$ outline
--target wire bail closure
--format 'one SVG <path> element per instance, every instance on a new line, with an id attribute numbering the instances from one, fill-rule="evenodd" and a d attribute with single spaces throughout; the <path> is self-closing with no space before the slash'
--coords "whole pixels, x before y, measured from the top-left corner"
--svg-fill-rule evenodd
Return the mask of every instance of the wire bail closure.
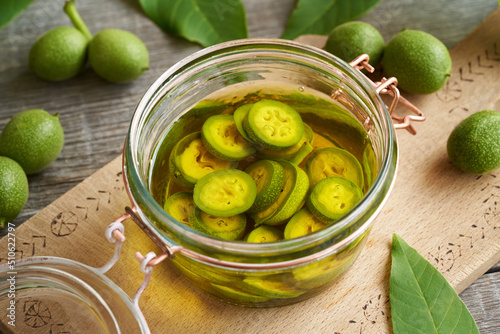
<path id="1" fill-rule="evenodd" d="M 135 257 L 140 262 L 140 269 L 145 275 L 143 281 L 135 293 L 132 300 L 134 307 L 137 312 L 147 334 L 150 334 L 149 326 L 139 306 L 139 301 L 140 297 L 147 287 L 151 279 L 152 275 L 153 267 L 169 257 L 168 253 L 164 253 L 158 256 L 154 252 L 150 252 L 144 257 L 140 252 L 136 252 Z M 111 243 L 115 243 L 115 249 L 113 257 L 103 266 L 100 268 L 93 268 L 97 271 L 103 274 L 109 270 L 118 260 L 120 256 L 122 243 L 125 241 L 123 221 L 127 219 L 131 218 L 131 214 L 135 213 L 130 209 L 131 213 L 127 212 L 118 218 L 108 226 L 105 232 L 106 239 Z"/>
<path id="2" fill-rule="evenodd" d="M 405 129 L 413 135 L 415 135 L 416 131 L 411 123 L 412 121 L 419 122 L 425 121 L 426 117 L 423 112 L 401 95 L 397 86 L 398 83 L 397 78 L 393 77 L 387 78 L 383 78 L 378 82 L 374 82 L 365 75 L 365 76 L 374 87 L 376 91 L 379 95 L 386 94 L 392 96 L 393 100 L 388 108 L 388 111 L 393 121 L 393 125 L 395 129 Z M 369 64 L 369 56 L 366 54 L 362 54 L 349 63 L 349 65 L 358 70 L 366 69 L 370 73 L 374 73 L 374 67 Z M 399 102 L 405 107 L 416 115 L 408 115 L 401 117 L 392 114 Z"/>

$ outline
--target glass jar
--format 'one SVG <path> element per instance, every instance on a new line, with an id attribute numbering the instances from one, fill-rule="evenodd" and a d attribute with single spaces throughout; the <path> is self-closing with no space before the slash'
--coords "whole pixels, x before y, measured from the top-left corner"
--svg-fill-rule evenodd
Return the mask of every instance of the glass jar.
<path id="1" fill-rule="evenodd" d="M 177 268 L 197 288 L 225 302 L 249 307 L 270 307 L 291 304 L 308 298 L 324 290 L 334 282 L 352 265 L 364 245 L 375 218 L 385 202 L 394 182 L 397 165 L 397 146 L 394 130 L 389 113 L 373 85 L 362 73 L 343 61 L 322 50 L 295 42 L 275 39 L 248 39 L 224 43 L 202 50 L 181 61 L 165 72 L 148 90 L 139 103 L 132 119 L 124 150 L 123 168 L 125 181 L 133 207 L 132 217 L 171 258 Z M 267 243 L 249 243 L 242 241 L 227 241 L 211 237 L 196 231 L 179 222 L 163 210 L 160 200 L 152 195 L 155 185 L 153 178 L 155 165 L 168 165 L 168 161 L 158 161 L 162 145 L 172 145 L 176 142 L 165 143 L 165 139 L 174 125 L 194 107 L 215 95 L 232 90 L 277 88 L 291 86 L 295 95 L 313 94 L 334 100 L 355 123 L 352 127 L 362 129 L 365 134 L 364 140 L 371 145 L 373 157 L 362 157 L 370 161 L 373 168 L 366 175 L 365 196 L 345 217 L 322 229 L 299 238 Z M 194 114 L 192 118 L 202 123 L 203 117 Z"/>
<path id="2" fill-rule="evenodd" d="M 33 257 L 16 260 L 14 268 L 8 268 L 7 264 L 0 265 L 0 308 L 7 313 L 3 318 L 0 327 L 2 333 L 104 333 L 108 334 L 131 333 L 149 333 L 141 319 L 142 315 L 138 314 L 137 309 L 127 295 L 109 279 L 94 268 L 85 265 L 68 259 L 53 257 Z"/>

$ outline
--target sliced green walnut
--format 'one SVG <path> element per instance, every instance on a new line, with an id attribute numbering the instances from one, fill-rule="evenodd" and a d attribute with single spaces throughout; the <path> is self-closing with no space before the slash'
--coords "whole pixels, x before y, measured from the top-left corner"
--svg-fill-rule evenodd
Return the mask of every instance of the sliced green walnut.
<path id="1" fill-rule="evenodd" d="M 292 108 L 285 104 L 277 101 L 267 100 L 262 100 L 253 105 L 243 123 L 244 130 L 251 139 L 256 143 L 264 147 L 275 150 L 282 150 L 290 147 L 296 144 L 301 140 L 304 130 L 303 122 L 299 113 Z"/>
<path id="2" fill-rule="evenodd" d="M 308 142 L 303 145 L 290 161 L 294 164 L 296 165 L 300 165 L 303 161 L 313 150 L 313 146 Z"/>
<path id="3" fill-rule="evenodd" d="M 249 210 L 250 213 L 265 210 L 275 202 L 280 194 L 284 180 L 284 169 L 282 165 L 277 162 L 269 160 L 260 160 L 248 167 L 245 171 L 247 173 L 252 177 L 256 184 L 257 190 L 256 197 L 253 205 Z"/>
<path id="4" fill-rule="evenodd" d="M 256 303 L 268 301 L 271 298 L 261 296 L 254 294 L 248 293 L 244 291 L 229 287 L 228 286 L 211 283 L 218 293 L 220 293 L 225 296 L 233 299 L 238 302 Z"/>
<path id="5" fill-rule="evenodd" d="M 202 142 L 200 132 L 195 132 L 186 136 L 179 141 L 173 149 L 169 157 L 170 172 L 172 179 L 180 186 L 187 189 L 192 190 L 200 178 L 214 171 L 231 169 L 236 167 L 237 162 L 224 160 L 216 157 L 209 152 Z"/>
<path id="6" fill-rule="evenodd" d="M 214 283 L 223 285 L 227 285 L 230 283 L 234 283 L 235 279 L 234 275 L 227 275 L 220 271 L 216 271 L 208 270 L 204 267 L 200 267 L 197 262 L 191 259 L 183 259 L 181 260 L 177 258 L 175 261 L 172 261 L 175 266 L 185 274 L 190 278 L 196 281 L 205 283 L 205 285 L 208 280 L 210 283 Z"/>
<path id="7" fill-rule="evenodd" d="M 336 142 L 332 139 L 321 134 L 317 132 L 314 132 L 313 149 L 317 150 L 329 147 L 334 147 L 341 148 L 341 146 Z"/>
<path id="8" fill-rule="evenodd" d="M 307 201 L 307 206 L 311 212 L 317 219 L 326 223 L 333 222 L 343 217 L 348 212 L 361 200 L 363 193 L 359 187 L 348 179 L 340 177 L 329 177 L 320 181 L 313 189 Z"/>
<path id="9" fill-rule="evenodd" d="M 316 150 L 308 159 L 305 166 L 305 169 L 308 174 L 311 188 L 315 186 L 322 179 L 335 176 L 342 177 L 348 179 L 354 183 L 360 188 L 363 189 L 364 182 L 363 171 L 359 161 L 350 153 L 346 150 L 334 147 L 325 148 Z"/>
<path id="10" fill-rule="evenodd" d="M 306 291 L 297 289 L 295 287 L 278 280 L 274 280 L 267 278 L 248 277 L 243 280 L 244 286 L 241 287 L 246 291 L 263 297 L 276 298 L 293 298 L 302 295 Z"/>
<path id="11" fill-rule="evenodd" d="M 193 198 L 196 205 L 203 211 L 216 216 L 233 216 L 247 211 L 253 204 L 255 200 L 257 191 L 256 183 L 249 174 L 239 170 L 233 169 L 225 170 L 215 171 L 201 178 L 194 188 Z"/>
<path id="12" fill-rule="evenodd" d="M 266 210 L 251 215 L 255 221 L 257 226 L 262 224 L 271 225 L 279 225 L 294 215 L 302 206 L 306 200 L 307 193 L 309 188 L 309 181 L 306 173 L 300 168 L 288 161 L 278 161 L 284 167 L 285 176 L 282 188 L 277 200 Z"/>
<path id="13" fill-rule="evenodd" d="M 164 210 L 168 213 L 174 218 L 184 224 L 190 227 L 189 221 L 189 217 L 195 207 L 192 193 L 186 192 L 177 192 L 169 197 L 166 201 L 164 205 Z"/>
<path id="14" fill-rule="evenodd" d="M 244 129 L 243 124 L 244 119 L 246 118 L 250 109 L 252 108 L 253 104 L 245 104 L 235 110 L 233 115 L 236 126 L 241 135 L 247 140 L 251 142 L 253 140 L 249 137 Z"/>
<path id="15" fill-rule="evenodd" d="M 194 272 L 186 267 L 182 265 L 179 265 L 177 261 L 172 261 L 175 267 L 179 270 L 183 277 L 184 277 L 193 284 L 196 285 L 201 285 L 206 284 L 206 279 L 199 274 Z"/>
<path id="16" fill-rule="evenodd" d="M 202 127 L 202 141 L 204 145 L 209 151 L 213 155 L 221 159 L 235 161 L 240 160 L 254 153 L 255 149 L 251 143 L 243 137 L 238 130 L 233 115 L 215 115 L 208 118 L 204 123 Z"/>
<path id="17" fill-rule="evenodd" d="M 283 232 L 273 227 L 265 225 L 261 225 L 250 232 L 246 239 L 247 242 L 254 243 L 260 243 L 273 242 L 278 241 L 283 239 Z"/>
<path id="18" fill-rule="evenodd" d="M 303 135 L 300 141 L 296 144 L 286 149 L 282 150 L 275 150 L 264 147 L 259 147 L 256 151 L 256 156 L 261 159 L 278 160 L 285 160 L 290 161 L 296 165 L 300 164 L 305 157 L 312 152 L 313 148 L 312 144 L 314 139 L 314 133 L 310 126 L 304 123 L 304 130 Z"/>
<path id="19" fill-rule="evenodd" d="M 198 231 L 214 237 L 226 240 L 238 240 L 242 238 L 244 234 L 246 226 L 246 215 L 240 214 L 229 216 L 215 216 L 202 211 L 198 208 L 194 209 L 189 218 L 189 222 L 192 228 Z"/>
<path id="20" fill-rule="evenodd" d="M 290 239 L 300 237 L 314 232 L 326 226 L 327 224 L 319 220 L 312 214 L 308 208 L 303 208 L 293 216 L 287 224 L 284 231 L 284 239 Z"/>
<path id="21" fill-rule="evenodd" d="M 321 260 L 306 264 L 293 270 L 292 273 L 296 281 L 297 286 L 303 289 L 313 289 L 322 286 L 331 282 L 341 275 L 351 264 L 349 260 L 341 261 L 330 258 L 326 258 Z"/>

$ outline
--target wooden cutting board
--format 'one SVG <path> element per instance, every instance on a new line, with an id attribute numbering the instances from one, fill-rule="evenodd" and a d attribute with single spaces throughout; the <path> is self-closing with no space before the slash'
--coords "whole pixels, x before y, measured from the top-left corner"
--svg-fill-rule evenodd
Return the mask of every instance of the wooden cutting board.
<path id="1" fill-rule="evenodd" d="M 167 261 L 155 267 L 152 282 L 142 297 L 140 303 L 153 333 L 214 333 L 233 332 L 256 333 L 384 333 L 391 332 L 388 290 L 391 237 L 393 233 L 399 234 L 442 272 L 459 293 L 500 260 L 500 170 L 479 177 L 462 173 L 449 163 L 446 152 L 447 137 L 456 124 L 474 112 L 484 109 L 500 110 L 500 9 L 496 11 L 451 51 L 453 63 L 453 73 L 445 87 L 435 94 L 423 96 L 405 96 L 427 114 L 427 122 L 415 124 L 418 134 L 413 136 L 404 131 L 398 131 L 400 162 L 395 187 L 383 211 L 379 216 L 365 248 L 352 268 L 340 281 L 319 296 L 292 306 L 268 309 L 247 309 L 224 304 L 195 290 Z M 86 180 L 20 226 L 15 232 L 17 257 L 46 255 L 70 258 L 95 267 L 102 266 L 112 255 L 114 246 L 105 240 L 104 231 L 107 225 L 124 212 L 124 207 L 130 204 L 123 186 L 120 156 Z M 132 221 L 124 222 L 126 239 L 120 261 L 106 274 L 129 295 L 132 296 L 144 277 L 132 255 L 139 250 L 143 255 L 150 251 L 161 252 Z M 301 41 L 321 46 L 325 41 L 324 37 L 304 36 Z M 0 242 L 0 249 L 6 249 L 8 240 L 4 237 Z"/>

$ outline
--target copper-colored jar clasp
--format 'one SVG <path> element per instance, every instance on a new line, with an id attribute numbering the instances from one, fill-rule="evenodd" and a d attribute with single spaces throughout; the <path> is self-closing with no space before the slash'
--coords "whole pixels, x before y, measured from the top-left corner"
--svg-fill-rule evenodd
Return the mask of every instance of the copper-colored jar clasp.
<path id="1" fill-rule="evenodd" d="M 400 95 L 399 89 L 397 87 L 398 79 L 394 77 L 388 78 L 383 78 L 378 82 L 374 82 L 365 76 L 374 87 L 376 91 L 379 95 L 386 94 L 392 96 L 393 100 L 388 108 L 388 111 L 393 121 L 393 125 L 395 129 L 405 129 L 415 136 L 416 131 L 411 123 L 413 121 L 420 122 L 425 121 L 426 117 L 416 106 Z M 349 63 L 354 68 L 358 70 L 366 69 L 370 73 L 374 73 L 374 69 L 368 62 L 370 57 L 366 54 L 362 54 Z M 409 110 L 415 114 L 413 115 L 407 115 L 403 117 L 392 115 L 398 103 L 400 103 Z"/>

